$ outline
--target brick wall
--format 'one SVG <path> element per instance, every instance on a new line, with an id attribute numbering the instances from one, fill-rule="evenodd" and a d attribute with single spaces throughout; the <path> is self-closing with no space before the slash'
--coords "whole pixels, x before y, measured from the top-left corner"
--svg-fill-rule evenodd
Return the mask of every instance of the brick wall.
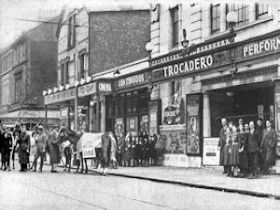
<path id="1" fill-rule="evenodd" d="M 146 43 L 150 40 L 150 12 L 148 11 L 129 11 L 93 12 L 89 13 L 90 27 L 89 41 L 90 53 L 89 63 L 90 63 L 89 70 L 90 74 L 96 73 L 140 59 L 148 56 L 148 52 L 146 52 L 145 47 Z"/>

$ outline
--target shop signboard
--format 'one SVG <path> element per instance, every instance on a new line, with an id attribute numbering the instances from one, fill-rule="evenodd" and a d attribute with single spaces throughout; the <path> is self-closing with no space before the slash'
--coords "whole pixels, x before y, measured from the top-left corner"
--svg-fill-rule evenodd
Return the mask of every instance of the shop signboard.
<path id="1" fill-rule="evenodd" d="M 100 148 L 102 144 L 101 137 L 102 137 L 102 133 L 90 133 L 84 132 L 80 139 L 80 140 L 82 143 L 82 150 L 83 158 L 92 158 L 96 157 L 95 148 Z"/>
<path id="2" fill-rule="evenodd" d="M 249 58 L 259 56 L 266 54 L 280 51 L 280 35 L 274 35 L 274 36 L 256 41 L 243 45 L 243 58 Z"/>
<path id="3" fill-rule="evenodd" d="M 218 147 L 219 138 L 204 138 L 203 141 L 203 165 L 219 165 L 220 155 L 220 150 Z"/>
<path id="4" fill-rule="evenodd" d="M 115 81 L 114 86 L 116 90 L 128 88 L 133 87 L 139 85 L 147 84 L 150 81 L 151 77 L 149 72 L 142 72 L 144 73 L 140 73 L 123 77 Z"/>
<path id="5" fill-rule="evenodd" d="M 98 81 L 97 89 L 98 93 L 108 94 L 112 93 L 112 85 L 110 81 Z"/>
<path id="6" fill-rule="evenodd" d="M 81 97 L 91 95 L 96 93 L 97 91 L 96 86 L 96 82 L 95 82 L 85 85 L 79 87 L 78 90 L 78 97 Z"/>
<path id="7" fill-rule="evenodd" d="M 202 141 L 201 132 L 201 109 L 202 99 L 201 94 L 193 94 L 191 95 L 187 95 L 187 106 L 186 104 L 187 110 L 187 119 L 186 123 L 187 127 L 187 154 L 190 155 L 200 155 L 201 153 L 201 139 Z"/>
<path id="8" fill-rule="evenodd" d="M 59 102 L 71 100 L 75 98 L 76 89 L 74 88 L 75 89 L 71 89 L 56 93 L 48 95 L 47 94 L 44 98 L 44 104 L 47 105 L 57 103 Z"/>

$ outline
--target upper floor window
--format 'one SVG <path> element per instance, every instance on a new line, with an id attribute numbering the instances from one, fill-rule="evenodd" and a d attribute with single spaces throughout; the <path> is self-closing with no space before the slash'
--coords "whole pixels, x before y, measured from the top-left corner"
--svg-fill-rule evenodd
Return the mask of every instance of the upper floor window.
<path id="1" fill-rule="evenodd" d="M 256 17 L 257 21 L 259 19 L 266 18 L 268 15 L 268 4 L 256 4 Z"/>
<path id="2" fill-rule="evenodd" d="M 18 103 L 21 101 L 22 95 L 23 86 L 22 81 L 22 75 L 21 73 L 16 75 L 15 76 L 15 102 Z"/>
<path id="3" fill-rule="evenodd" d="M 177 5 L 176 7 L 170 10 L 171 18 L 171 25 L 172 33 L 171 31 L 172 35 L 171 33 L 172 39 L 172 47 L 174 47 L 178 45 L 179 41 L 179 35 L 178 37 L 179 33 L 179 9 Z"/>
<path id="4" fill-rule="evenodd" d="M 70 17 L 69 16 L 68 23 L 68 49 L 70 49 L 74 47 L 75 43 L 75 15 L 74 15 Z"/>
<path id="5" fill-rule="evenodd" d="M 249 23 L 249 5 L 243 4 L 233 4 L 231 10 L 236 12 L 237 16 L 236 28 L 237 27 L 239 27 L 245 25 Z"/>
<path id="6" fill-rule="evenodd" d="M 69 84 L 69 61 L 63 61 L 65 62 L 61 63 L 60 68 L 60 85 L 64 85 Z"/>
<path id="7" fill-rule="evenodd" d="M 60 68 L 60 85 L 64 85 L 65 83 L 64 68 L 64 63 L 61 63 Z"/>
<path id="8" fill-rule="evenodd" d="M 79 55 L 80 69 L 80 79 L 85 79 L 86 65 L 86 57 L 84 52 Z"/>
<path id="9" fill-rule="evenodd" d="M 211 34 L 212 34 L 216 33 L 220 31 L 220 4 L 214 4 L 216 5 L 211 5 Z"/>

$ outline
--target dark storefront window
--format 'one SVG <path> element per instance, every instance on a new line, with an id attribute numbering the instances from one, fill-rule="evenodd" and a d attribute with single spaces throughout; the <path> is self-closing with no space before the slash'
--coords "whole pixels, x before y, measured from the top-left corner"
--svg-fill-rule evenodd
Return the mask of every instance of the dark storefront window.
<path id="1" fill-rule="evenodd" d="M 268 17 L 268 4 L 256 4 L 256 17 L 257 21 L 258 19 L 262 19 Z"/>
<path id="2" fill-rule="evenodd" d="M 274 101 L 274 95 L 273 87 L 266 85 L 261 86 L 247 85 L 248 86 L 237 87 L 214 91 L 210 93 L 210 102 L 211 124 L 211 136 L 215 137 L 219 136 L 219 132 L 221 127 L 221 118 L 226 118 L 228 122 L 232 120 L 235 125 L 237 125 L 239 117 L 243 119 L 245 123 L 250 123 L 248 122 L 252 120 L 256 122 L 257 118 L 261 117 L 260 118 L 273 120 L 274 113 L 273 109 Z"/>
<path id="3" fill-rule="evenodd" d="M 214 4 L 216 5 L 211 5 L 211 34 L 212 34 L 216 33 L 220 31 L 220 4 Z"/>
<path id="4" fill-rule="evenodd" d="M 178 35 L 179 31 L 179 10 L 178 6 L 170 10 L 171 17 L 171 21 L 172 33 L 171 31 L 172 39 L 172 47 L 178 46 L 176 45 L 179 43 L 179 39 Z"/>

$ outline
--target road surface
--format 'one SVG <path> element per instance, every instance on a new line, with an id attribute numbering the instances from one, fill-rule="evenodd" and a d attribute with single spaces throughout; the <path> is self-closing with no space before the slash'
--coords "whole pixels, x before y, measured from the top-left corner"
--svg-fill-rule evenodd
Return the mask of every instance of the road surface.
<path id="1" fill-rule="evenodd" d="M 60 209 L 75 210 L 79 209 L 83 210 L 92 209 L 112 209 L 123 210 L 127 209 L 131 210 L 166 209 L 200 209 L 215 210 L 219 209 L 228 210 L 232 209 L 261 210 L 280 209 L 280 201 L 267 198 L 261 198 L 231 193 L 203 189 L 191 188 L 177 185 L 160 183 L 149 181 L 134 179 L 110 176 L 87 175 L 63 172 L 55 173 L 48 172 L 49 168 L 45 167 L 44 173 L 34 172 L 19 172 L 15 170 L 9 172 L 0 171 L 0 209 L 25 210 L 39 210 L 48 209 L 53 210 Z"/>

